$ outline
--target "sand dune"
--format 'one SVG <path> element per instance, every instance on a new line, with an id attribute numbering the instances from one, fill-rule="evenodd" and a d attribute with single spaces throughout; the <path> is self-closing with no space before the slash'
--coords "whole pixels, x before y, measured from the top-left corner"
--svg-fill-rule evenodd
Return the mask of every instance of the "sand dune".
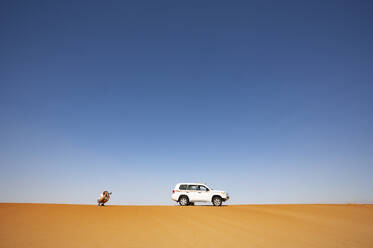
<path id="1" fill-rule="evenodd" d="M 242 205 L 217 207 L 203 206 L 188 207 L 170 206 L 115 206 L 99 207 L 87 205 L 24 204 L 4 204 L 0 205 L 1 226 L 0 231 L 0 247 L 133 247 L 263 247 L 367 247 L 373 247 L 373 205 Z"/>

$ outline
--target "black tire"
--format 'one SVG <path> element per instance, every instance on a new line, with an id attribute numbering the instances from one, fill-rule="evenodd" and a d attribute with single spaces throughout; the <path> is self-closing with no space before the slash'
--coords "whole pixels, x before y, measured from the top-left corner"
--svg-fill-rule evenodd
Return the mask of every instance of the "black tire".
<path id="1" fill-rule="evenodd" d="M 179 204 L 182 206 L 188 206 L 189 204 L 189 198 L 186 196 L 181 196 L 179 199 Z"/>
<path id="2" fill-rule="evenodd" d="M 190 206 L 194 206 L 195 205 L 194 202 L 190 202 L 189 204 Z"/>
<path id="3" fill-rule="evenodd" d="M 223 201 L 221 200 L 223 199 L 219 196 L 214 196 L 212 200 L 213 205 L 216 206 L 221 206 Z"/>

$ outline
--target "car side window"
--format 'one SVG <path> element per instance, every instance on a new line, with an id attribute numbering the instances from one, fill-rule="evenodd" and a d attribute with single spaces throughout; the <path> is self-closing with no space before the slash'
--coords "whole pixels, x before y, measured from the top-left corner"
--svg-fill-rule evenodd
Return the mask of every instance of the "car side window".
<path id="1" fill-rule="evenodd" d="M 183 184 L 184 185 L 180 185 L 179 188 L 181 190 L 186 190 L 187 189 L 187 185 Z"/>
<path id="2" fill-rule="evenodd" d="M 191 190 L 197 190 L 197 185 L 188 185 L 188 188 L 186 189 Z"/>
<path id="3" fill-rule="evenodd" d="M 205 186 L 199 185 L 198 188 L 199 191 L 207 192 L 208 190 Z"/>

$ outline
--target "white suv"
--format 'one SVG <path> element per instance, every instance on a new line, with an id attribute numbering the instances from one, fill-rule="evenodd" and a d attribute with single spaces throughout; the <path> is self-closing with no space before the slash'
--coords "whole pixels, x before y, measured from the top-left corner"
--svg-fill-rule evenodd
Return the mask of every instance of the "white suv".
<path id="1" fill-rule="evenodd" d="M 195 202 L 212 202 L 214 206 L 221 206 L 222 202 L 227 201 L 229 197 L 228 193 L 223 191 L 213 190 L 208 187 L 204 184 L 200 183 L 178 183 L 172 191 L 172 200 L 178 202 L 181 206 L 194 205 Z"/>

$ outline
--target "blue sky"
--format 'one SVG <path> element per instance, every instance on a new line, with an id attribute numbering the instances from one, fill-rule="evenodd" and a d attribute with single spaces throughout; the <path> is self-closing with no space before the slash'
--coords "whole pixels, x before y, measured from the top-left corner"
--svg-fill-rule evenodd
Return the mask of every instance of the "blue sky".
<path id="1" fill-rule="evenodd" d="M 373 31 L 373 5 L 367 1 L 105 1 L 1 1 L 0 7 L 0 185 L 3 190 L 1 202 L 42 202 L 94 204 L 98 195 L 105 189 L 113 191 L 112 204 L 174 204 L 170 199 L 171 190 L 176 183 L 186 181 L 205 182 L 215 188 L 228 190 L 232 197 L 231 203 L 282 203 L 373 202 L 373 97 Z"/>

